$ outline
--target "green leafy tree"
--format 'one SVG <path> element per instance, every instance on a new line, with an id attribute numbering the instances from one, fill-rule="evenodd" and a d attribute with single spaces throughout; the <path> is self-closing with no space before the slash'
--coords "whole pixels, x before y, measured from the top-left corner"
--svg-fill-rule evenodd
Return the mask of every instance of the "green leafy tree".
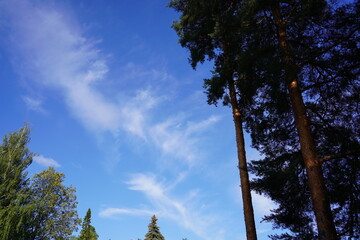
<path id="1" fill-rule="evenodd" d="M 33 155 L 27 147 L 30 137 L 29 138 L 30 130 L 26 125 L 18 131 L 8 134 L 3 138 L 3 142 L 0 146 L 0 239 L 27 239 L 29 235 L 29 228 L 28 223 L 32 210 L 31 206 L 28 205 L 29 199 L 29 193 L 27 173 L 25 170 L 31 164 Z"/>
<path id="2" fill-rule="evenodd" d="M 149 229 L 145 236 L 145 239 L 143 240 L 163 240 L 165 239 L 161 233 L 158 226 L 157 225 L 157 220 L 158 220 L 154 214 L 151 219 L 151 221 L 149 225 L 148 224 L 148 229 Z"/>
<path id="3" fill-rule="evenodd" d="M 95 230 L 95 229 L 91 224 L 91 212 L 90 208 L 89 208 L 83 221 L 82 225 L 82 229 L 80 233 L 79 240 L 96 240 L 98 239 L 98 235 Z"/>
<path id="4" fill-rule="evenodd" d="M 63 182 L 65 177 L 63 173 L 56 172 L 54 168 L 50 167 L 48 169 L 34 175 L 31 185 L 32 197 L 32 204 L 36 206 L 33 216 L 34 222 L 32 230 L 33 235 L 31 239 L 68 239 L 74 230 L 76 230 L 80 222 L 76 209 L 77 205 L 75 192 L 75 188 L 63 186 Z"/>

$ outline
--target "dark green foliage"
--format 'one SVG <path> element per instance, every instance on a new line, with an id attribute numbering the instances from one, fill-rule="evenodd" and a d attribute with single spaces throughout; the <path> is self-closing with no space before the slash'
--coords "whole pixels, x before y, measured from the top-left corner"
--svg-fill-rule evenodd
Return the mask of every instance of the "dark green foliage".
<path id="1" fill-rule="evenodd" d="M 298 67 L 298 77 L 302 88 L 308 115 L 310 119 L 319 157 L 329 156 L 340 153 L 339 157 L 333 159 L 323 164 L 323 171 L 329 198 L 332 208 L 338 233 L 343 238 L 358 238 L 360 230 L 359 212 L 360 192 L 356 186 L 360 183 L 359 168 L 359 154 L 349 155 L 345 153 L 360 150 L 359 136 L 360 128 L 359 107 L 357 103 L 359 99 L 359 63 L 354 54 L 359 54 L 359 47 L 354 43 L 359 42 L 359 9 L 353 4 L 336 9 L 329 5 L 320 12 L 321 8 L 317 9 L 317 14 L 312 18 L 302 19 L 302 10 L 293 11 L 291 20 L 294 25 L 288 30 Z M 253 99 L 253 105 L 244 113 L 247 128 L 251 133 L 253 145 L 266 156 L 262 161 L 253 162 L 252 171 L 260 178 L 254 181 L 253 187 L 258 191 L 266 195 L 280 205 L 270 216 L 265 217 L 265 221 L 273 221 L 276 227 L 290 229 L 293 233 L 280 236 L 272 236 L 276 239 L 316 239 L 316 235 L 313 231 L 313 216 L 310 199 L 307 186 L 303 185 L 306 180 L 303 161 L 300 154 L 296 131 L 288 101 L 285 94 L 285 87 L 274 88 L 273 84 L 259 90 Z M 285 96 L 284 100 L 274 104 L 272 93 L 275 89 L 277 96 Z"/>
<path id="2" fill-rule="evenodd" d="M 79 240 L 96 240 L 98 239 L 98 235 L 95 230 L 95 229 L 91 224 L 91 212 L 90 208 L 89 208 L 83 221 L 82 225 L 82 229 L 80 233 Z"/>
<path id="3" fill-rule="evenodd" d="M 190 63 L 194 69 L 198 63 L 203 63 L 206 58 L 214 61 L 214 65 L 213 77 L 210 79 L 205 79 L 204 85 L 208 98 L 208 104 L 216 104 L 219 99 L 223 99 L 224 106 L 231 103 L 235 128 L 237 148 L 238 152 L 238 162 L 240 177 L 245 222 L 247 238 L 253 240 L 257 239 L 249 179 L 245 150 L 241 113 L 242 109 L 238 102 L 236 94 L 236 88 L 233 75 L 237 71 L 236 66 L 238 62 L 237 56 L 233 49 L 239 47 L 244 39 L 241 38 L 238 30 L 241 29 L 241 23 L 236 12 L 239 2 L 232 1 L 204 0 L 193 1 L 191 0 L 175 0 L 170 2 L 169 6 L 174 8 L 177 11 L 181 12 L 180 21 L 174 22 L 173 27 L 177 32 L 180 39 L 179 42 L 190 51 Z M 241 76 L 244 72 L 240 72 Z"/>
<path id="4" fill-rule="evenodd" d="M 262 177 L 253 181 L 253 186 L 254 190 L 269 197 L 274 201 L 278 203 L 279 207 L 271 212 L 273 213 L 263 219 L 266 221 L 273 221 L 275 227 L 278 228 L 288 229 L 295 233 L 293 238 L 300 239 L 312 239 L 316 233 L 312 230 L 315 228 L 312 217 L 312 209 L 310 203 L 310 196 L 308 188 L 305 170 L 301 162 L 301 153 L 299 152 L 296 154 L 285 154 L 275 160 L 268 158 L 258 161 L 254 161 L 251 170 L 257 174 L 260 173 Z M 286 236 L 290 236 L 290 234 L 286 234 Z"/>
<path id="5" fill-rule="evenodd" d="M 311 205 L 306 173 L 300 151 L 299 141 L 289 98 L 281 48 L 279 48 L 277 27 L 274 22 L 272 9 L 279 7 L 287 27 L 286 31 L 292 59 L 292 69 L 286 71 L 299 82 L 316 145 L 316 150 L 320 158 L 327 156 L 335 156 L 323 164 L 323 173 L 339 236 L 343 238 L 359 238 L 360 230 L 359 208 L 360 204 L 359 173 L 360 125 L 359 106 L 360 92 L 359 75 L 360 1 L 353 1 L 349 4 L 341 6 L 330 1 L 317 0 L 313 1 L 299 1 L 223 0 L 196 1 L 192 0 L 172 0 L 169 6 L 182 13 L 180 20 L 175 22 L 173 26 L 179 36 L 181 45 L 190 50 L 190 63 L 194 67 L 208 59 L 214 61 L 213 77 L 205 80 L 204 88 L 207 95 L 209 104 L 217 104 L 221 99 L 226 106 L 229 102 L 227 91 L 227 80 L 229 71 L 237 72 L 239 77 L 236 83 L 239 102 L 246 128 L 251 135 L 253 146 L 263 154 L 263 160 L 253 162 L 251 169 L 258 177 L 253 184 L 254 189 L 270 198 L 280 206 L 269 216 L 264 217 L 266 221 L 272 221 L 275 227 L 289 229 L 290 233 L 272 237 L 276 239 L 315 239 L 317 234 L 314 230 L 314 216 Z M 224 59 L 226 55 L 231 58 L 232 66 L 226 66 Z"/>
<path id="6" fill-rule="evenodd" d="M 143 240 L 163 240 L 165 239 L 161 233 L 158 226 L 157 225 L 157 219 L 155 215 L 153 215 L 151 219 L 151 221 L 149 225 L 148 224 L 148 229 L 149 229 L 145 236 L 145 239 Z"/>

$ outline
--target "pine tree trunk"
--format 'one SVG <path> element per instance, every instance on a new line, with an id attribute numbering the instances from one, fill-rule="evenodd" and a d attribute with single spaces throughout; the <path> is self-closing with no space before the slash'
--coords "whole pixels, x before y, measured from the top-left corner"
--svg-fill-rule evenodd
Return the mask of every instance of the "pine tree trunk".
<path id="1" fill-rule="evenodd" d="M 297 75 L 298 71 L 296 66 L 292 57 L 292 52 L 288 43 L 286 32 L 286 23 L 281 18 L 280 8 L 276 8 L 272 12 L 277 28 L 279 45 L 283 53 L 283 60 L 285 68 L 286 81 L 288 88 L 292 109 L 294 115 L 296 127 L 298 132 L 302 155 L 305 164 L 312 201 L 313 206 L 313 210 L 315 214 L 318 229 L 319 239 L 324 240 L 334 240 L 338 239 L 331 211 L 330 205 L 327 198 L 321 164 L 318 158 L 312 133 L 309 120 L 306 114 L 305 106 L 298 83 Z"/>
<path id="2" fill-rule="evenodd" d="M 230 96 L 232 108 L 234 124 L 235 124 L 236 138 L 237 149 L 238 159 L 238 166 L 239 168 L 241 188 L 243 204 L 244 215 L 246 228 L 246 232 L 247 240 L 255 240 L 257 239 L 253 208 L 252 201 L 250 185 L 246 159 L 245 144 L 243 132 L 242 121 L 241 115 L 238 104 L 233 80 L 229 80 L 229 86 Z"/>

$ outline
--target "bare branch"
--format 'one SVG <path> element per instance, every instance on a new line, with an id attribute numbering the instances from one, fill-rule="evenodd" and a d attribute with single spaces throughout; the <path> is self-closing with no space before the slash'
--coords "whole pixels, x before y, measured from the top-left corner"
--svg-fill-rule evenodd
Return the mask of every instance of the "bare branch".
<path id="1" fill-rule="evenodd" d="M 339 158 L 340 158 L 350 155 L 355 155 L 360 153 L 360 149 L 352 151 L 348 151 L 344 153 L 340 153 L 332 155 L 329 155 L 319 159 L 320 164 L 321 163 L 325 163 L 324 162 Z"/>

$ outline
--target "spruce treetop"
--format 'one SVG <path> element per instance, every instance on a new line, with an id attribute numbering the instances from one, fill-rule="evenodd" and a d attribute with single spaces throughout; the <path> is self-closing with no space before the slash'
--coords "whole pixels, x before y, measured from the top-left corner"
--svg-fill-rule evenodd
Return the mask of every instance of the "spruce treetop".
<path id="1" fill-rule="evenodd" d="M 95 227 L 91 225 L 91 211 L 90 207 L 87 211 L 87 212 L 82 224 L 82 229 L 80 233 L 79 240 L 96 240 L 98 239 L 98 235 L 96 232 Z"/>
<path id="2" fill-rule="evenodd" d="M 161 233 L 158 226 L 157 225 L 157 220 L 158 220 L 154 214 L 151 219 L 151 221 L 149 225 L 148 226 L 149 231 L 147 233 L 144 240 L 165 240 L 165 239 Z"/>

